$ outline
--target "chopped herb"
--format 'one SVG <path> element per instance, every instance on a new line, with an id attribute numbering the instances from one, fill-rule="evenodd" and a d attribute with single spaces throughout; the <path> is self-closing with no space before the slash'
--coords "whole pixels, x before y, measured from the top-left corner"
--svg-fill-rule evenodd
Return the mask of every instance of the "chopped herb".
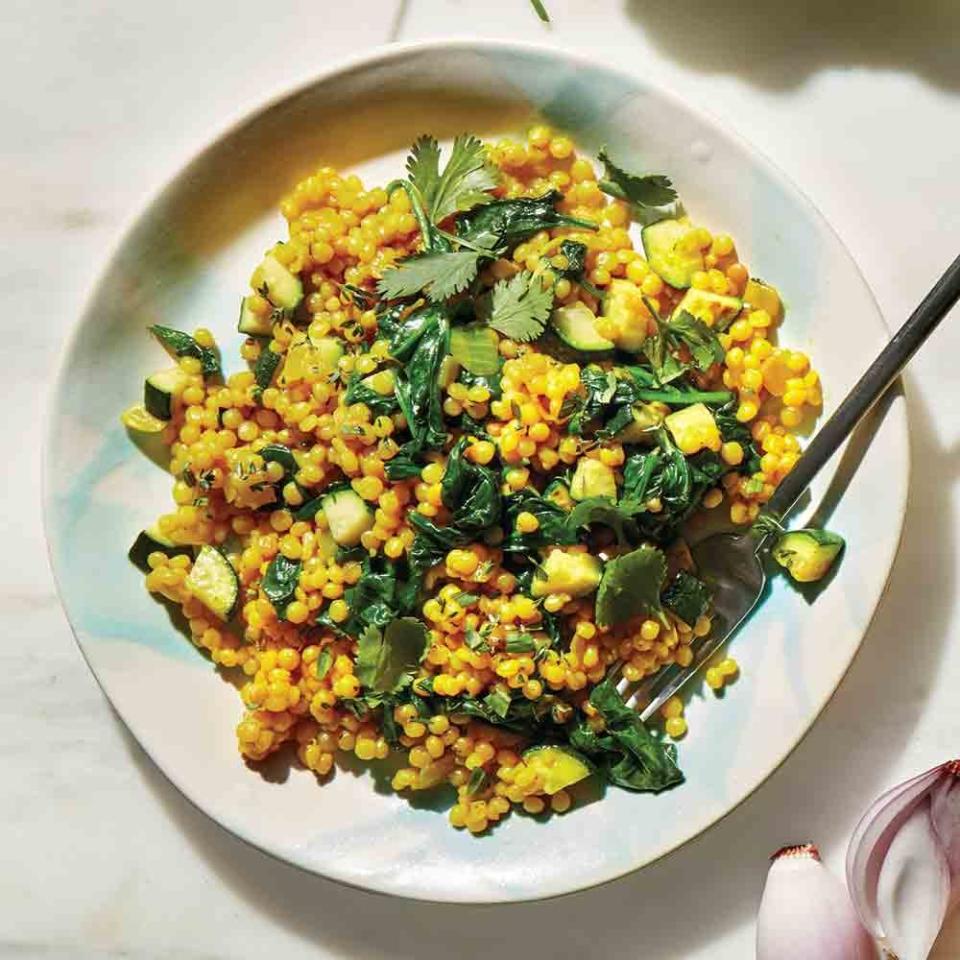
<path id="1" fill-rule="evenodd" d="M 499 689 L 495 689 L 483 699 L 483 704 L 495 715 L 501 719 L 505 719 L 508 715 L 511 705 L 511 698 Z"/>
<path id="2" fill-rule="evenodd" d="M 519 633 L 512 633 L 506 639 L 505 644 L 505 648 L 508 653 L 513 653 L 522 654 L 535 652 L 537 648 L 535 641 L 530 635 Z"/>
<path id="3" fill-rule="evenodd" d="M 329 646 L 322 649 L 315 663 L 315 675 L 317 680 L 323 680 L 327 675 L 333 663 L 333 655 Z"/>

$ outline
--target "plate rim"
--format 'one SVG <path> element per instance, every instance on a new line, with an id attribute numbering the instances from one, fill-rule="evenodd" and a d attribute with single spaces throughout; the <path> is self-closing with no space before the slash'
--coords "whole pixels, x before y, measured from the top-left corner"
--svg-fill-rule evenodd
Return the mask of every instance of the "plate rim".
<path id="1" fill-rule="evenodd" d="M 114 702 L 91 661 L 64 598 L 53 550 L 53 512 L 49 454 L 54 436 L 58 398 L 68 376 L 68 361 L 81 337 L 84 323 L 99 291 L 145 212 L 157 203 L 223 142 L 279 105 L 318 86 L 362 71 L 424 54 L 454 51 L 538 55 L 628 79 L 638 90 L 648 92 L 677 107 L 735 143 L 739 149 L 756 160 L 782 189 L 797 196 L 819 226 L 830 233 L 845 253 L 889 340 L 892 331 L 873 291 L 842 236 L 807 193 L 767 155 L 726 122 L 636 69 L 604 63 L 598 56 L 545 42 L 452 35 L 376 46 L 338 59 L 326 68 L 277 89 L 233 112 L 231 118 L 197 146 L 189 147 L 155 188 L 143 191 L 106 245 L 108 253 L 80 301 L 80 308 L 60 346 L 55 372 L 46 391 L 41 454 L 41 495 L 45 546 L 58 601 L 80 653 L 111 709 L 141 751 L 186 801 L 215 825 L 271 859 L 315 876 L 356 890 L 423 903 L 490 905 L 537 902 L 571 896 L 634 875 L 692 842 L 730 816 L 772 778 L 805 739 L 836 694 L 862 648 L 888 589 L 903 536 L 912 470 L 908 408 L 903 378 L 896 381 L 893 414 L 906 442 L 902 460 L 903 486 L 896 517 L 897 535 L 891 542 L 884 578 L 858 640 L 832 686 L 812 709 L 779 759 L 730 806 L 683 839 L 667 844 L 641 863 L 556 892 L 491 899 L 439 898 L 403 892 L 372 877 L 363 882 L 306 864 L 247 835 L 237 825 L 226 823 L 195 799 L 188 787 L 142 744 L 132 725 Z"/>

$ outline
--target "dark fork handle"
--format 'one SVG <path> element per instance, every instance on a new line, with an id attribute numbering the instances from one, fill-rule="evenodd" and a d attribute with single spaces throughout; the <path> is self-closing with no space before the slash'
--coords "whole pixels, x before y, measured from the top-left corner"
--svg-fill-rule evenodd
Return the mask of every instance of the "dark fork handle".
<path id="1" fill-rule="evenodd" d="M 858 423 L 885 392 L 917 350 L 960 298 L 960 256 L 952 264 L 859 380 L 824 426 L 819 430 L 792 470 L 780 484 L 764 511 L 779 519 L 787 514 L 820 470 L 852 432 Z"/>

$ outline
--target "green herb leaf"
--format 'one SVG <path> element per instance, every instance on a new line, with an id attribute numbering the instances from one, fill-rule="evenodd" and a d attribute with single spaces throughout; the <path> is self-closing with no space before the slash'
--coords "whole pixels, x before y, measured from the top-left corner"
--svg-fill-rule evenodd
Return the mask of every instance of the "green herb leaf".
<path id="1" fill-rule="evenodd" d="M 462 591 L 450 597 L 452 601 L 465 608 L 470 606 L 478 602 L 480 598 L 478 595 L 463 591 Z"/>
<path id="2" fill-rule="evenodd" d="M 261 590 L 276 610 L 279 618 L 284 619 L 286 608 L 294 595 L 298 583 L 302 565 L 299 560 L 290 560 L 282 554 L 277 554 L 268 567 L 261 584 Z"/>
<path id="3" fill-rule="evenodd" d="M 666 745 L 656 738 L 640 719 L 636 712 L 627 707 L 611 681 L 605 679 L 591 691 L 589 700 L 604 721 L 605 729 L 599 733 L 583 720 L 571 733 L 569 739 L 571 746 L 585 754 L 600 766 L 607 780 L 626 789 L 645 792 L 658 792 L 681 783 L 684 778 L 676 763 L 676 749 L 671 745 Z"/>
<path id="4" fill-rule="evenodd" d="M 672 203 L 677 199 L 677 192 L 673 189 L 670 179 L 663 175 L 651 174 L 640 176 L 628 172 L 612 161 L 604 147 L 598 155 L 605 168 L 605 180 L 601 182 L 601 189 L 642 208 L 659 207 Z"/>
<path id="5" fill-rule="evenodd" d="M 423 135 L 414 144 L 406 165 L 410 180 L 419 192 L 432 222 L 436 225 L 452 214 L 469 210 L 479 205 L 491 202 L 493 198 L 489 192 L 498 185 L 500 177 L 497 167 L 489 161 L 484 144 L 472 135 L 462 134 L 455 138 L 450 156 L 442 172 L 439 167 L 441 152 L 436 139 Z"/>
<path id="6" fill-rule="evenodd" d="M 468 796 L 473 796 L 483 791 L 487 786 L 488 782 L 488 778 L 482 767 L 474 769 L 468 781 L 466 791 Z"/>
<path id="7" fill-rule="evenodd" d="M 482 700 L 485 706 L 495 715 L 501 719 L 505 719 L 509 712 L 511 704 L 511 698 L 500 690 L 495 689 Z"/>
<path id="8" fill-rule="evenodd" d="M 695 363 L 702 372 L 708 370 L 713 364 L 723 362 L 725 353 L 715 333 L 703 321 L 684 310 L 670 320 L 667 329 L 670 335 L 688 347 Z"/>
<path id="9" fill-rule="evenodd" d="M 692 626 L 709 608 L 711 601 L 711 593 L 704 581 L 681 569 L 663 592 L 662 601 L 664 606 L 670 610 L 684 622 Z"/>
<path id="10" fill-rule="evenodd" d="M 582 528 L 595 523 L 600 523 L 611 528 L 615 532 L 619 545 L 625 545 L 636 543 L 638 536 L 638 529 L 635 517 L 639 514 L 646 512 L 646 505 L 642 502 L 628 499 L 615 503 L 607 497 L 591 497 L 579 502 L 570 512 L 567 519 L 567 529 L 574 533 Z"/>
<path id="11" fill-rule="evenodd" d="M 536 339 L 543 331 L 551 311 L 553 302 L 553 290 L 544 287 L 539 277 L 527 271 L 522 271 L 513 277 L 499 282 L 493 287 L 486 316 L 489 325 L 506 336 L 518 342 L 526 342 Z"/>
<path id="12" fill-rule="evenodd" d="M 408 685 L 429 644 L 429 634 L 424 624 L 415 618 L 405 617 L 390 622 L 383 633 L 374 626 L 367 627 L 358 641 L 357 668 L 357 678 L 366 689 L 381 693 L 392 693 Z"/>
<path id="13" fill-rule="evenodd" d="M 506 638 L 505 647 L 506 651 L 510 653 L 519 653 L 519 654 L 535 652 L 537 648 L 534 640 L 530 635 L 519 633 L 513 633 Z"/>
<path id="14" fill-rule="evenodd" d="M 555 190 L 536 198 L 523 198 L 494 201 L 457 219 L 456 226 L 457 239 L 476 247 L 489 250 L 507 248 L 528 238 L 540 231 L 565 226 L 596 230 L 597 223 L 561 214 L 556 208 L 563 195 Z"/>
<path id="15" fill-rule="evenodd" d="M 450 339 L 450 350 L 453 358 L 472 374 L 479 376 L 491 376 L 499 373 L 501 361 L 498 349 L 499 340 L 494 330 L 480 324 L 473 325 L 452 327 Z"/>
<path id="16" fill-rule="evenodd" d="M 333 662 L 333 655 L 330 647 L 324 647 L 321 651 L 315 663 L 315 675 L 317 680 L 323 680 L 329 672 Z"/>
<path id="17" fill-rule="evenodd" d="M 615 626 L 641 614 L 657 614 L 661 613 L 660 594 L 666 572 L 666 562 L 663 552 L 654 547 L 644 545 L 630 553 L 607 561 L 598 591 L 596 603 L 596 618 L 599 626 Z"/>
<path id="18" fill-rule="evenodd" d="M 426 253 L 403 260 L 395 267 L 385 271 L 378 284 L 378 292 L 389 300 L 411 297 L 423 291 L 433 302 L 441 302 L 463 291 L 477 275 L 479 254 L 468 249 L 454 252 L 440 252 Z"/>
<path id="19" fill-rule="evenodd" d="M 490 648 L 483 634 L 472 628 L 467 628 L 465 635 L 465 642 L 468 648 L 475 652 L 489 652 Z"/>

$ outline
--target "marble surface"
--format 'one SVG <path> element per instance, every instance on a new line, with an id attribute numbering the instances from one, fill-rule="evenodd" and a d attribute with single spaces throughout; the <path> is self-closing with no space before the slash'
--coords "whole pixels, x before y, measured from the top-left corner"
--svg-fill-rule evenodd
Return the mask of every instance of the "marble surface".
<path id="1" fill-rule="evenodd" d="M 951 317 L 916 360 L 907 379 L 914 472 L 904 538 L 885 599 L 851 671 L 812 732 L 764 787 L 708 834 L 638 875 L 560 901 L 500 908 L 432 907 L 362 894 L 307 876 L 246 847 L 188 805 L 165 781 L 117 722 L 82 661 L 57 602 L 46 558 L 37 490 L 46 393 L 62 342 L 107 253 L 140 205 L 201 144 L 258 101 L 306 77 L 333 59 L 380 43 L 461 34 L 541 40 L 593 53 L 647 76 L 715 114 L 761 148 L 809 193 L 848 244 L 892 325 L 898 325 L 960 247 L 960 65 L 954 50 L 960 11 L 954 0 L 919 0 L 909 20 L 891 0 L 775 6 L 758 0 L 709 5 L 699 0 L 548 0 L 555 25 L 541 27 L 521 0 L 367 0 L 362 8 L 316 3 L 187 2 L 7 0 L 0 23 L 0 144 L 1 313 L 7 353 L 2 390 L 8 453 L 3 468 L 8 504 L 0 519 L 8 548 L 0 558 L 0 771 L 0 957 L 86 958 L 391 957 L 480 957 L 505 944 L 527 957 L 745 958 L 752 955 L 753 919 L 769 852 L 788 840 L 815 839 L 836 869 L 858 814 L 886 786 L 958 752 L 960 648 L 954 641 L 960 508 L 954 493 L 960 457 L 956 356 L 960 349 L 960 316 Z M 960 956 L 960 919 L 955 919 L 937 947 L 936 960 Z"/>

